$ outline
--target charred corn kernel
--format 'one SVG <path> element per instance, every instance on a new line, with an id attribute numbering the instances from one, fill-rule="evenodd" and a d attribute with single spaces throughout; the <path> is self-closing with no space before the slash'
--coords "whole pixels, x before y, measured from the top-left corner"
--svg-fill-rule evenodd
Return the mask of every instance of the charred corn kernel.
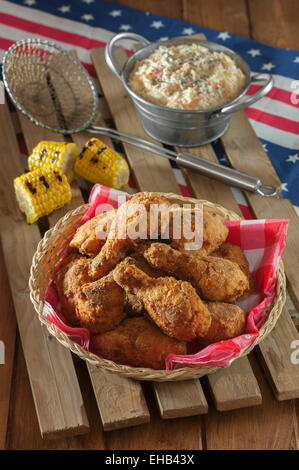
<path id="1" fill-rule="evenodd" d="M 65 174 L 69 182 L 71 182 L 75 176 L 73 170 L 76 159 L 79 155 L 79 149 L 75 143 L 45 141 L 41 141 L 33 150 L 31 155 L 28 158 L 29 170 L 35 170 L 35 169 L 51 165 L 53 166 L 62 173 Z"/>
<path id="2" fill-rule="evenodd" d="M 25 213 L 28 223 L 35 223 L 39 218 L 49 214 L 56 209 L 63 206 L 70 201 L 72 196 L 70 186 L 65 175 L 54 168 L 50 167 L 44 167 L 26 173 L 14 179 L 14 187 L 17 200 L 21 211 Z"/>
<path id="3" fill-rule="evenodd" d="M 97 138 L 91 138 L 85 145 L 76 161 L 74 169 L 76 174 L 85 179 L 93 183 L 100 183 L 104 185 L 118 189 L 123 185 L 127 183 L 129 178 L 129 169 L 125 160 L 116 152 L 107 146 Z"/>

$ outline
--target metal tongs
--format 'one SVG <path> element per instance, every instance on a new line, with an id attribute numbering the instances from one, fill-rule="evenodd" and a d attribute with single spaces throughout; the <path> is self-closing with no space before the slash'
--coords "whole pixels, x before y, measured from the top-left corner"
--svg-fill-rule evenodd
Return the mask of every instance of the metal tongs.
<path id="1" fill-rule="evenodd" d="M 262 196 L 269 197 L 277 196 L 281 189 L 270 185 L 266 185 L 258 178 L 236 170 L 204 159 L 187 152 L 176 152 L 155 144 L 151 142 L 113 129 L 97 126 L 92 126 L 86 130 L 91 133 L 105 135 L 117 140 L 130 144 L 141 149 L 146 150 L 159 155 L 173 161 L 180 166 L 194 170 L 204 175 L 238 188 L 256 193 Z"/>

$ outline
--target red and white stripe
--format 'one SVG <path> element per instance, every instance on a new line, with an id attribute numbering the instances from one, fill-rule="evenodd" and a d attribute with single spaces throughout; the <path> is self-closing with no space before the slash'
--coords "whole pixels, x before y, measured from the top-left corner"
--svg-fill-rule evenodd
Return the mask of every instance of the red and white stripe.
<path id="1" fill-rule="evenodd" d="M 279 75 L 273 75 L 274 79 L 274 87 L 268 95 L 255 103 L 249 108 L 246 109 L 246 113 L 258 137 L 262 138 L 270 142 L 293 150 L 298 149 L 299 143 L 299 92 L 298 82 L 290 78 Z M 262 87 L 256 85 L 252 85 L 246 94 L 251 95 Z"/>

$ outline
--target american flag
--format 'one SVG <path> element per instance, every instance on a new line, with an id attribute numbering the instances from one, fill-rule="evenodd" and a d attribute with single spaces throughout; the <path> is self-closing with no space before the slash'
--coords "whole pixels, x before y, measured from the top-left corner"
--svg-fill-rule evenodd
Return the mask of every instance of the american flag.
<path id="1" fill-rule="evenodd" d="M 299 215 L 299 51 L 271 47 L 250 39 L 231 34 L 225 31 L 215 31 L 197 26 L 180 20 L 155 15 L 115 3 L 99 0 L 50 0 L 16 0 L 10 1 L 0 0 L 0 59 L 13 43 L 23 38 L 38 37 L 52 40 L 67 50 L 76 49 L 80 60 L 96 82 L 96 77 L 88 49 L 99 47 L 104 47 L 108 40 L 116 33 L 127 31 L 138 33 L 152 41 L 169 39 L 176 36 L 204 33 L 209 40 L 223 44 L 233 49 L 245 59 L 254 73 L 272 73 L 275 83 L 271 93 L 245 110 L 254 129 L 279 176 L 282 183 L 282 192 L 281 197 L 290 199 Z M 187 186 L 182 174 L 174 165 L 173 170 L 183 193 L 187 195 Z M 246 216 L 246 202 L 240 191 L 234 191 L 235 196 Z M 220 162 L 225 164 L 225 157 L 216 142 L 213 144 Z M 258 86 L 251 86 L 248 93 L 254 93 Z"/>

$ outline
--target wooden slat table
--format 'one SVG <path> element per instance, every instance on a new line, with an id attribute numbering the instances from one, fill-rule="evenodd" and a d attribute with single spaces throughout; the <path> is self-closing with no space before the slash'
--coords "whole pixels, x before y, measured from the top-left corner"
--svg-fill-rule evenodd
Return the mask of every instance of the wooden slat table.
<path id="1" fill-rule="evenodd" d="M 5 378 L 5 387 L 0 387 L 0 448 L 19 449 L 133 449 L 299 449 L 295 399 L 298 389 L 298 368 L 288 361 L 289 341 L 298 337 L 286 309 L 273 332 L 249 357 L 236 361 L 230 369 L 218 372 L 200 381 L 196 380 L 178 384 L 138 384 L 116 379 L 114 375 L 96 371 L 77 360 L 73 363 L 69 352 L 44 335 L 49 356 L 37 355 L 47 368 L 52 359 L 56 361 L 53 381 L 49 375 L 49 390 L 39 388 L 36 380 L 37 370 L 32 358 L 35 349 L 28 347 L 31 338 L 20 315 L 21 308 L 25 319 L 29 317 L 31 307 L 23 275 L 8 258 L 14 246 L 14 259 L 21 259 L 25 246 L 29 248 L 32 237 L 12 202 L 9 184 L 17 168 L 21 171 L 13 129 L 6 109 L 1 106 L 1 157 L 12 154 L 9 175 L 0 173 L 1 182 L 5 182 L 1 206 L 1 238 L 6 266 L 0 263 L 1 290 L 0 295 L 8 322 L 0 320 L 0 341 L 5 334 L 7 360 L 4 367 L 0 365 L 0 385 Z M 271 14 L 266 16 L 256 1 L 234 0 L 211 0 L 207 2 L 200 0 L 143 0 L 142 5 L 136 0 L 118 1 L 153 13 L 169 15 L 216 29 L 244 35 L 252 34 L 259 40 L 283 47 L 299 47 L 297 32 L 291 19 L 296 17 L 296 4 L 290 0 L 278 0 L 263 2 Z M 138 189 L 145 190 L 179 191 L 168 162 L 145 152 L 138 152 L 128 145 L 123 147 L 133 171 Z M 111 93 L 109 106 L 114 122 L 119 129 L 130 132 L 133 125 L 135 135 L 145 136 L 132 108 L 122 113 L 121 104 L 123 98 L 119 85 L 101 66 L 98 71 L 103 89 L 106 81 L 106 93 Z M 239 211 L 229 187 L 185 171 L 190 191 L 196 196 L 216 201 L 233 210 Z M 289 254 L 285 260 L 291 296 L 298 308 L 297 273 L 291 261 L 296 239 L 296 220 L 289 204 L 283 201 L 283 208 L 292 220 Z M 40 128 L 37 132 L 22 116 L 19 123 L 15 116 L 14 125 L 22 130 L 29 150 L 41 139 L 51 137 Z M 234 135 L 231 131 L 221 141 L 233 166 L 249 172 L 251 168 L 241 166 L 250 163 L 250 159 L 240 160 L 234 150 Z M 258 201 L 263 199 L 248 195 L 248 200 L 257 217 L 280 217 L 279 210 Z M 83 203 L 79 187 L 74 184 L 72 206 L 61 208 L 40 225 L 51 226 L 69 209 Z M 68 382 L 73 393 L 66 405 L 64 396 L 52 394 L 55 380 Z M 269 168 L 267 156 L 263 154 L 258 141 L 253 137 L 248 148 L 248 155 L 259 154 L 259 163 Z M 74 407 L 74 414 L 66 413 L 67 420 L 62 422 L 59 412 L 48 422 L 48 415 L 55 406 Z M 25 364 L 18 333 L 15 349 L 15 333 L 14 309 L 7 285 L 10 286 L 26 360 Z M 193 151 L 210 160 L 217 159 L 210 145 Z M 247 121 L 241 114 L 238 122 L 248 139 Z M 80 146 L 86 140 L 87 134 L 71 136 Z M 112 411 L 111 405 L 124 394 L 126 398 Z M 31 227 L 36 244 L 40 237 L 39 229 Z M 276 34 L 278 22 L 284 30 L 284 35 Z M 130 400 L 137 414 L 130 416 Z M 54 440 L 41 439 L 41 432 Z M 271 181 L 278 177 L 270 170 Z M 68 437 L 89 430 L 88 434 Z M 27 259 L 29 264 L 31 250 L 28 248 Z M 14 220 L 9 216 L 14 206 Z M 94 52 L 96 67 L 98 52 Z M 21 235 L 16 236 L 16 224 Z M 52 139 L 62 138 L 54 134 Z M 208 420 L 203 414 L 208 413 Z"/>

